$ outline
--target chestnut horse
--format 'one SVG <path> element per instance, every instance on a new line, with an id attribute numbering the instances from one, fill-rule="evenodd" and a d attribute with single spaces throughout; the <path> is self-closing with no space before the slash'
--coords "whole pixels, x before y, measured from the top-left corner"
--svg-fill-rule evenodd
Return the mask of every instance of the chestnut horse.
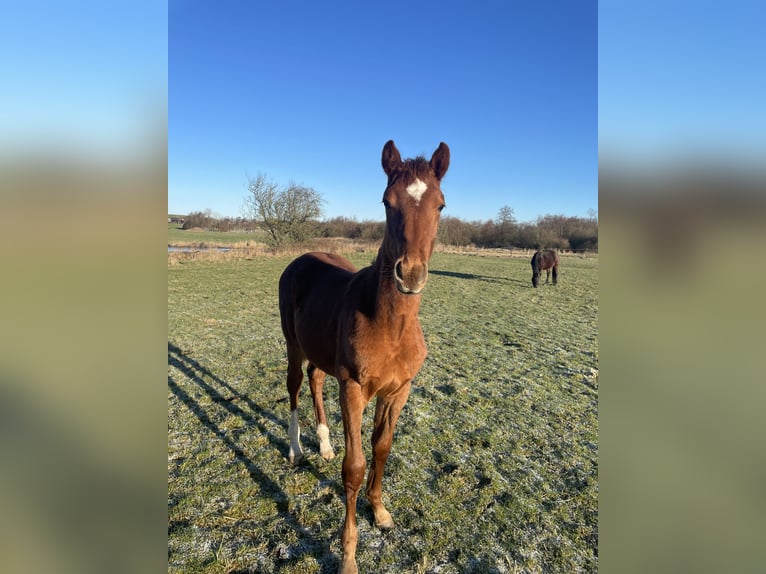
<path id="1" fill-rule="evenodd" d="M 540 271 L 546 271 L 546 279 L 545 283 L 547 284 L 552 270 L 553 279 L 552 281 L 553 285 L 557 285 L 557 270 L 559 262 L 559 256 L 557 252 L 552 250 L 537 250 L 532 258 L 531 263 L 533 274 L 532 281 L 533 287 L 537 288 L 539 283 Z"/>
<path id="2" fill-rule="evenodd" d="M 355 556 L 357 541 L 356 510 L 357 498 L 365 474 L 366 464 L 361 438 L 362 413 L 373 397 L 377 396 L 372 437 L 373 452 L 366 487 L 366 495 L 371 505 L 376 525 L 383 529 L 393 528 L 394 522 L 382 502 L 382 476 L 391 447 L 395 424 L 408 397 L 411 383 L 426 357 L 427 351 L 418 315 L 421 294 L 428 277 L 428 263 L 433 251 L 440 214 L 446 203 L 439 185 L 449 166 L 450 154 L 448 146 L 442 142 L 429 161 L 422 157 L 403 161 L 393 141 L 387 141 L 382 152 L 382 167 L 389 179 L 383 197 L 386 216 L 385 234 L 376 258 L 370 266 L 357 271 L 349 261 L 335 254 L 314 252 L 297 257 L 284 271 L 279 281 L 279 303 L 282 327 L 287 347 L 287 385 L 290 399 L 289 458 L 296 465 L 303 457 L 297 408 L 299 392 L 303 377 L 302 367 L 306 363 L 313 403 L 320 454 L 326 459 L 334 458 L 323 404 L 322 387 L 327 373 L 339 380 L 339 396 L 345 441 L 342 475 L 346 498 L 346 516 L 341 536 L 343 554 L 340 573 L 357 573 Z"/>

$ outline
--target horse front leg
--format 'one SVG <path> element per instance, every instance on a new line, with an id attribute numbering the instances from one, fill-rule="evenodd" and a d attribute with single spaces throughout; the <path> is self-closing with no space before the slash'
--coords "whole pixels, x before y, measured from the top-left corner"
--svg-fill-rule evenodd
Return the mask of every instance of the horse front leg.
<path id="1" fill-rule="evenodd" d="M 361 441 L 361 432 L 362 414 L 367 401 L 362 397 L 361 385 L 355 381 L 346 379 L 340 382 L 340 391 L 339 395 L 342 413 L 345 441 L 345 453 L 342 466 L 342 478 L 344 486 L 346 499 L 346 514 L 341 538 L 343 554 L 339 574 L 358 574 L 355 557 L 358 537 L 356 518 L 356 507 L 358 495 L 365 474 L 366 464 Z"/>
<path id="2" fill-rule="evenodd" d="M 392 444 L 394 429 L 401 411 L 407 400 L 410 390 L 410 382 L 407 382 L 394 393 L 386 396 L 378 396 L 376 406 L 372 439 L 373 456 L 366 488 L 366 495 L 372 507 L 375 523 L 379 528 L 386 529 L 394 528 L 394 521 L 382 502 L 382 477 Z"/>

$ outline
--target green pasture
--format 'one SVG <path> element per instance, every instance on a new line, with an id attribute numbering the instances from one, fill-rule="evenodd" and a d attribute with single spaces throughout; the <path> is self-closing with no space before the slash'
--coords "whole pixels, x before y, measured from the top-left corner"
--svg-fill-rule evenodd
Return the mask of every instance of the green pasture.
<path id="1" fill-rule="evenodd" d="M 358 562 L 360 573 L 435 573 L 596 572 L 598 568 L 598 351 L 597 326 L 598 258 L 562 257 L 558 286 L 532 288 L 529 259 L 437 254 L 433 258 L 420 313 L 429 353 L 399 421 L 383 483 L 383 498 L 397 525 L 391 532 L 376 529 L 367 500 L 360 496 Z M 335 573 L 338 567 L 344 506 L 341 478 L 343 439 L 336 380 L 328 377 L 324 396 L 336 458 L 328 462 L 319 457 L 308 383 L 302 388 L 300 416 L 305 459 L 298 468 L 289 465 L 287 430 L 289 410 L 285 385 L 285 350 L 279 325 L 277 282 L 290 257 L 257 257 L 222 261 L 192 261 L 168 266 L 168 571 L 182 573 L 270 572 L 293 573 Z M 369 459 L 372 404 L 365 412 L 365 442 Z M 359 267 L 370 263 L 370 253 L 349 256 Z"/>
<path id="2" fill-rule="evenodd" d="M 205 230 L 201 231 L 183 230 L 179 224 L 173 223 L 168 223 L 168 244 L 176 246 L 190 245 L 201 246 L 214 246 L 240 244 L 248 243 L 254 245 L 257 243 L 265 243 L 265 233 L 261 231 L 254 232 L 234 231 L 222 232 Z"/>

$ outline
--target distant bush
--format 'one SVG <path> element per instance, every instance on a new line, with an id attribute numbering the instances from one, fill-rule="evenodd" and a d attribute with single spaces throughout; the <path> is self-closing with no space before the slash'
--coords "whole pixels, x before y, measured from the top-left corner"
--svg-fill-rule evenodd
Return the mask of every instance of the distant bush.
<path id="1" fill-rule="evenodd" d="M 355 219 L 343 217 L 334 217 L 319 224 L 321 236 L 329 238 L 340 237 L 353 240 L 378 241 L 382 240 L 384 234 L 385 226 L 384 222 L 367 220 L 360 222 Z"/>
<path id="2" fill-rule="evenodd" d="M 199 211 L 188 214 L 184 221 L 182 228 L 185 230 L 197 227 L 205 229 L 211 229 L 214 219 L 210 210 L 203 211 Z"/>
<path id="3" fill-rule="evenodd" d="M 357 220 L 342 217 L 335 217 L 321 223 L 321 237 L 341 237 L 351 239 L 359 239 L 362 235 L 362 225 Z"/>
<path id="4" fill-rule="evenodd" d="M 233 231 L 253 231 L 257 228 L 257 224 L 251 221 L 241 217 L 237 218 L 227 217 L 221 218 L 214 216 L 210 210 L 191 212 L 183 220 L 182 229 L 187 230 L 193 228 L 200 228 L 211 231 L 220 231 L 224 232 Z"/>
<path id="5" fill-rule="evenodd" d="M 446 216 L 441 219 L 438 230 L 437 236 L 440 243 L 446 245 L 459 246 L 461 247 L 470 245 L 473 240 L 472 234 L 473 230 L 473 224 L 452 216 Z"/>
<path id="6" fill-rule="evenodd" d="M 576 231 L 569 238 L 570 248 L 578 251 L 585 250 L 594 251 L 598 251 L 598 232 Z"/>
<path id="7" fill-rule="evenodd" d="M 385 222 L 366 221 L 362 223 L 362 232 L 361 239 L 369 241 L 382 241 L 385 231 Z"/>

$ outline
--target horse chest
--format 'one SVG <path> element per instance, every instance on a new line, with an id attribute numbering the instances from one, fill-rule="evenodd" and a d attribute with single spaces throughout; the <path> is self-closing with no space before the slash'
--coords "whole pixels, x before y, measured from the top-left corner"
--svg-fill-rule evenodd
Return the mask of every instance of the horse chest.
<path id="1" fill-rule="evenodd" d="M 384 386 L 391 384 L 400 384 L 413 378 L 417 374 L 427 355 L 424 338 L 419 324 L 413 324 L 401 329 L 394 329 L 372 325 L 358 331 L 349 341 L 351 343 L 348 355 L 348 367 L 353 377 L 362 383 L 373 382 L 377 385 Z"/>

